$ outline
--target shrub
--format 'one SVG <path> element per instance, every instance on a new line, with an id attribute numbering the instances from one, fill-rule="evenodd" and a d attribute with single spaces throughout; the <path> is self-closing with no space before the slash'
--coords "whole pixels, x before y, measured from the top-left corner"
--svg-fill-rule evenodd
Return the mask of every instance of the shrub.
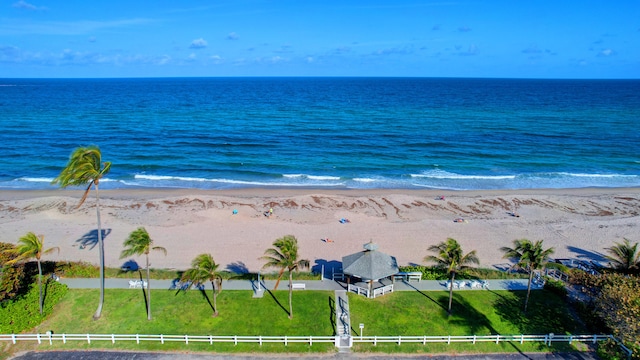
<path id="1" fill-rule="evenodd" d="M 24 296 L 2 303 L 0 307 L 0 333 L 8 334 L 19 333 L 25 330 L 30 329 L 39 324 L 53 311 L 53 307 L 58 303 L 67 292 L 67 286 L 55 281 L 50 280 L 44 282 L 43 287 L 44 299 L 43 316 L 39 312 L 39 291 L 37 283 L 31 284 L 29 290 Z"/>
<path id="2" fill-rule="evenodd" d="M 12 260 L 15 256 L 5 253 L 6 250 L 13 249 L 14 245 L 6 243 L 0 243 L 0 302 L 14 298 L 26 292 L 28 282 L 25 273 L 25 268 L 23 263 L 12 265 L 5 265 L 6 262 Z"/>
<path id="3" fill-rule="evenodd" d="M 558 280 L 552 279 L 547 279 L 544 286 L 545 289 L 556 294 L 564 299 L 567 295 L 567 290 L 563 282 Z"/>

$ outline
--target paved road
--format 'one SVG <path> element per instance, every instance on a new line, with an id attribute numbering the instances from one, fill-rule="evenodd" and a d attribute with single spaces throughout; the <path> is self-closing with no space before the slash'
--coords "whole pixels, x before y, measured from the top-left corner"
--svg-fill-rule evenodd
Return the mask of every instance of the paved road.
<path id="1" fill-rule="evenodd" d="M 535 360 L 596 360 L 600 359 L 593 353 L 540 354 L 492 354 L 455 356 L 451 355 L 416 356 L 412 355 L 379 355 L 357 354 L 344 354 L 307 356 L 302 354 L 275 354 L 263 356 L 219 354 L 215 355 L 199 354 L 144 353 L 103 351 L 58 351 L 56 352 L 30 352 L 10 358 L 14 360 L 141 360 L 222 360 L 226 359 L 241 360 L 263 360 L 286 359 L 319 360 L 357 360 L 361 359 L 382 360 L 443 360 L 447 359 L 464 360 L 522 360 L 526 359 Z"/>
<path id="2" fill-rule="evenodd" d="M 394 291 L 429 291 L 446 290 L 444 281 L 440 281 L 422 280 L 424 281 L 412 281 L 408 282 L 396 281 L 394 287 Z M 492 290 L 526 290 L 528 279 L 509 279 L 507 280 L 489 280 L 489 288 Z M 296 280 L 295 283 L 304 283 L 307 290 L 325 290 L 332 291 L 345 289 L 342 283 L 325 279 L 324 281 L 316 280 Z M 98 279 L 75 278 L 63 278 L 59 280 L 70 288 L 99 288 L 99 283 Z M 248 280 L 224 280 L 222 288 L 226 290 L 253 290 L 257 286 L 257 282 Z M 180 287 L 175 280 L 151 280 L 151 289 L 177 289 L 176 286 Z M 110 278 L 105 280 L 105 288 L 129 288 L 129 279 L 116 279 Z M 276 282 L 272 280 L 262 281 L 262 286 L 272 290 Z M 205 283 L 205 289 L 211 290 L 211 283 Z M 281 289 L 286 289 L 287 285 L 287 281 L 283 281 Z M 467 288 L 454 291 L 479 291 Z"/>

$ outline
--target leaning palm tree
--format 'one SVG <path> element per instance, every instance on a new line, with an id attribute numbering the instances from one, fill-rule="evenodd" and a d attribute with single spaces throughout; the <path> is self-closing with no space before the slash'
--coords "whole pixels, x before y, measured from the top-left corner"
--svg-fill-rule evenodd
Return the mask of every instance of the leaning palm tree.
<path id="1" fill-rule="evenodd" d="M 19 239 L 17 247 L 5 251 L 17 256 L 15 258 L 7 262 L 8 265 L 13 264 L 17 262 L 24 261 L 34 258 L 36 259 L 38 269 L 39 303 L 40 314 L 43 315 L 43 304 L 42 279 L 41 256 L 52 252 L 56 249 L 59 253 L 59 247 L 54 247 L 44 250 L 44 235 L 37 235 L 33 232 L 29 232 Z"/>
<path id="2" fill-rule="evenodd" d="M 292 272 L 295 270 L 307 268 L 309 267 L 309 260 L 303 259 L 299 259 L 297 239 L 292 235 L 287 235 L 276 240 L 273 244 L 274 248 L 270 248 L 265 251 L 265 256 L 260 258 L 267 261 L 263 268 L 280 268 L 278 279 L 274 288 L 276 290 L 283 274 L 285 270 L 288 270 L 289 276 L 289 318 L 293 318 L 292 307 L 292 285 L 293 281 L 292 276 Z"/>
<path id="3" fill-rule="evenodd" d="M 638 252 L 638 243 L 631 245 L 629 239 L 623 238 L 623 243 L 615 243 L 615 245 L 606 249 L 612 256 L 606 256 L 613 268 L 625 272 L 631 272 L 640 270 L 640 252 Z"/>
<path id="4" fill-rule="evenodd" d="M 123 259 L 123 258 L 135 255 L 140 256 L 145 254 L 146 262 L 147 288 L 148 300 L 147 312 L 148 320 L 151 320 L 151 304 L 150 295 L 151 291 L 150 283 L 149 254 L 151 250 L 163 252 L 166 257 L 167 250 L 163 247 L 157 246 L 153 247 L 153 241 L 147 231 L 143 226 L 130 233 L 129 237 L 123 242 L 124 249 L 121 253 L 120 258 Z"/>
<path id="5" fill-rule="evenodd" d="M 214 260 L 211 254 L 199 254 L 192 262 L 192 267 L 185 271 L 180 280 L 190 282 L 190 286 L 203 283 L 206 281 L 210 281 L 213 289 L 213 317 L 218 317 L 217 296 L 222 290 L 222 273 L 217 270 L 219 266 Z"/>
<path id="6" fill-rule="evenodd" d="M 534 273 L 535 271 L 543 268 L 549 260 L 549 256 L 554 253 L 554 248 L 543 249 L 543 240 L 540 240 L 533 243 L 530 240 L 524 239 L 514 240 L 514 248 L 504 247 L 499 249 L 505 253 L 503 258 L 515 260 L 517 266 L 523 268 L 529 272 L 529 277 L 526 297 L 524 307 L 524 312 L 528 311 L 527 310 Z"/>
<path id="7" fill-rule="evenodd" d="M 98 185 L 101 178 L 108 173 L 111 167 L 111 162 L 102 162 L 101 157 L 101 153 L 98 147 L 93 145 L 86 147 L 81 147 L 74 150 L 66 166 L 59 175 L 51 182 L 63 188 L 70 186 L 79 186 L 88 185 L 77 207 L 78 208 L 83 204 L 87 197 L 92 186 L 95 186 L 97 222 L 97 235 L 99 248 L 100 274 L 100 298 L 97 310 L 93 317 L 95 319 L 100 318 L 104 301 L 104 246 L 101 227 L 100 214 Z"/>
<path id="8" fill-rule="evenodd" d="M 476 255 L 476 251 L 474 250 L 466 254 L 464 254 L 460 245 L 454 238 L 449 238 L 444 242 L 430 246 L 428 250 L 436 253 L 438 255 L 429 255 L 424 258 L 424 261 L 435 263 L 437 267 L 447 270 L 450 274 L 448 311 L 450 315 L 452 308 L 453 283 L 455 279 L 456 273 L 469 267 L 468 264 L 479 264 L 479 260 Z"/>

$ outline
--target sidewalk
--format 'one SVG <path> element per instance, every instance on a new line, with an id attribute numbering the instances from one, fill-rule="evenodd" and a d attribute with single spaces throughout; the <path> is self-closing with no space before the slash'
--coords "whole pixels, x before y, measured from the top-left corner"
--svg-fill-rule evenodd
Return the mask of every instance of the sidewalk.
<path id="1" fill-rule="evenodd" d="M 396 281 L 394 284 L 394 291 L 444 291 L 449 290 L 444 286 L 445 281 L 424 280 L 420 281 Z M 297 280 L 293 282 L 297 284 L 304 283 L 306 290 L 324 290 L 329 291 L 344 290 L 346 286 L 341 282 L 325 279 L 324 281 L 318 280 Z M 505 279 L 503 280 L 488 280 L 490 290 L 526 290 L 528 279 Z M 60 282 L 67 285 L 69 288 L 82 289 L 86 289 L 99 288 L 99 279 L 95 278 L 61 278 Z M 257 286 L 257 282 L 248 280 L 224 280 L 222 286 L 222 290 L 254 290 Z M 105 281 L 105 288 L 112 289 L 129 289 L 129 279 L 117 278 L 107 278 Z M 160 289 L 177 290 L 175 280 L 157 280 L 151 279 L 150 287 L 153 289 Z M 277 282 L 274 280 L 263 280 L 261 286 L 272 290 Z M 288 289 L 288 280 L 281 280 L 279 287 L 280 291 Z M 474 289 L 467 288 L 453 291 L 482 291 L 479 289 Z M 205 284 L 205 290 L 211 290 L 211 283 L 209 281 Z M 532 290 L 539 288 L 532 286 Z"/>

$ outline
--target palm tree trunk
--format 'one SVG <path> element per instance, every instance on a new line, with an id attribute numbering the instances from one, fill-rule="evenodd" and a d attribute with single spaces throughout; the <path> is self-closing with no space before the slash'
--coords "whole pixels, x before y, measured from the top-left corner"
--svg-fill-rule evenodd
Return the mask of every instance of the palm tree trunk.
<path id="1" fill-rule="evenodd" d="M 95 182 L 96 202 L 97 223 L 99 252 L 100 268 L 100 298 L 98 307 L 93 317 L 95 321 L 100 318 L 103 306 L 104 300 L 104 288 L 105 284 L 104 267 L 104 246 L 101 227 L 99 197 L 98 184 Z"/>
<path id="2" fill-rule="evenodd" d="M 150 286 L 150 276 L 149 263 L 148 254 L 146 254 L 146 262 L 147 282 L 147 300 L 148 298 L 147 310 L 148 320 L 151 320 L 151 304 L 150 295 L 151 291 Z"/>
<path id="3" fill-rule="evenodd" d="M 214 308 L 214 313 L 213 315 L 215 318 L 218 314 L 217 305 L 217 294 L 214 281 L 213 280 L 211 281 L 213 292 L 213 296 L 214 304 L 213 302 Z"/>
<path id="4" fill-rule="evenodd" d="M 289 271 L 289 317 L 291 320 L 293 316 L 292 309 L 292 273 L 293 272 Z"/>
<path id="5" fill-rule="evenodd" d="M 527 293 L 524 306 L 524 311 L 526 314 L 527 310 L 528 304 L 531 288 L 531 286 L 533 278 L 533 270 L 530 269 L 530 274 L 528 284 Z"/>
<path id="6" fill-rule="evenodd" d="M 40 259 L 37 259 L 38 270 L 39 276 L 38 276 L 39 296 L 39 307 L 40 313 L 42 316 L 43 312 L 43 301 L 42 282 L 42 272 Z"/>
<path id="7" fill-rule="evenodd" d="M 451 274 L 450 286 L 449 297 L 448 311 L 449 315 L 451 314 L 452 310 L 452 302 L 453 288 L 453 284 L 455 277 L 455 272 L 452 271 Z"/>
<path id="8" fill-rule="evenodd" d="M 281 280 L 283 274 L 285 270 L 285 268 L 282 268 L 279 273 L 277 281 L 274 287 L 274 290 L 277 290 L 279 284 Z"/>

